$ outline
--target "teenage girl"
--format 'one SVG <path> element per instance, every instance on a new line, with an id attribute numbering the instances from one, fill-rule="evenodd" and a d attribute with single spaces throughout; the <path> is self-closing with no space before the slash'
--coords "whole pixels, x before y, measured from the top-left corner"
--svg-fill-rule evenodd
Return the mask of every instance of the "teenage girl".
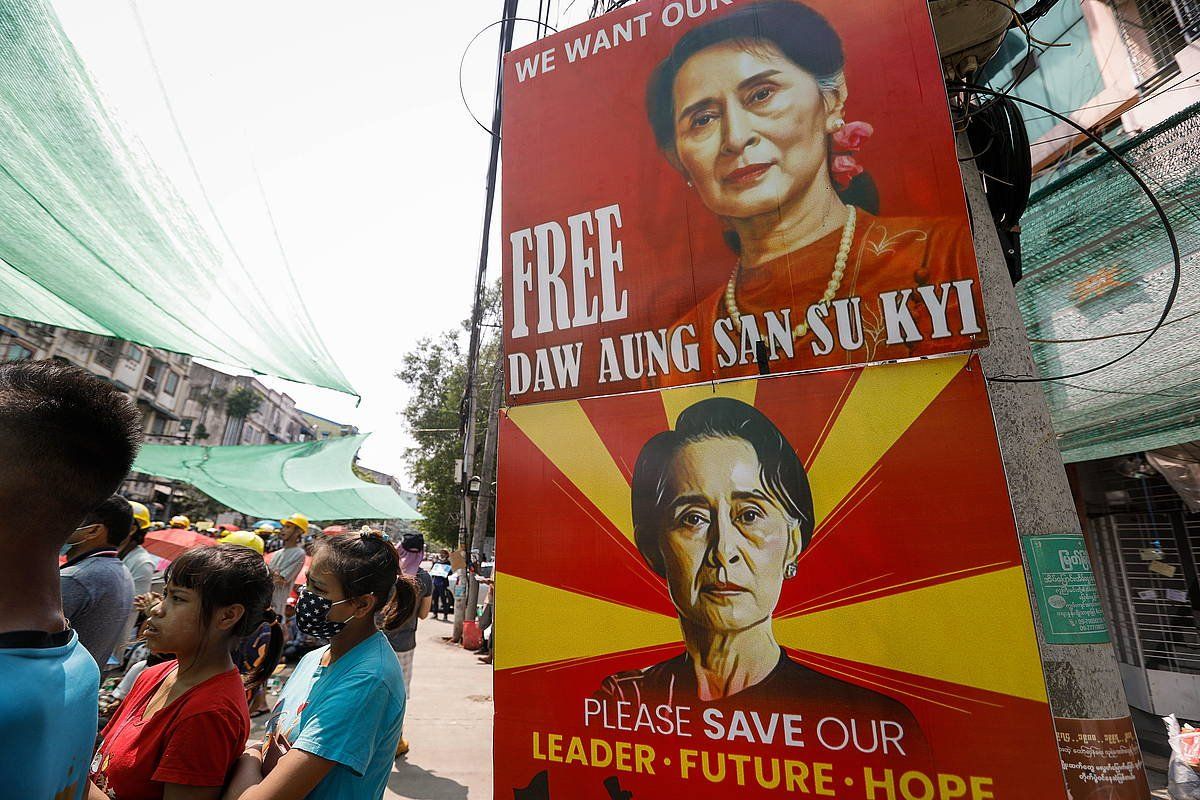
<path id="1" fill-rule="evenodd" d="M 248 749 L 241 758 L 224 800 L 329 800 L 347 798 L 377 798 L 382 797 L 400 736 L 406 700 L 400 666 L 386 637 L 376 628 L 375 615 L 382 609 L 380 625 L 394 630 L 413 613 L 418 595 L 412 581 L 400 574 L 398 554 L 390 542 L 376 531 L 325 538 L 316 545 L 305 588 L 296 602 L 299 630 L 331 642 L 305 655 L 284 687 L 267 727 L 265 743 Z"/>
<path id="2" fill-rule="evenodd" d="M 273 582 L 261 555 L 239 545 L 219 545 L 188 550 L 172 563 L 167 573 L 163 598 L 149 613 L 144 636 L 152 653 L 171 653 L 175 658 L 143 670 L 120 708 L 101 733 L 101 741 L 92 764 L 89 800 L 206 800 L 220 798 L 232 766 L 236 763 L 250 732 L 246 689 L 258 686 L 271 675 L 281 649 L 281 641 L 267 647 L 269 655 L 243 681 L 230 655 L 240 641 L 258 627 L 269 610 Z"/>

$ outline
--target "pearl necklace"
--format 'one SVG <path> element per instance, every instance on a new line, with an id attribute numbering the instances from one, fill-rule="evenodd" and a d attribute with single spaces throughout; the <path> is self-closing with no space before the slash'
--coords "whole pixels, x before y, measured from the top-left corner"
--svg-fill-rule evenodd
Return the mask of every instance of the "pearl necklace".
<path id="1" fill-rule="evenodd" d="M 849 205 L 846 220 L 843 225 L 839 248 L 828 284 L 819 304 L 827 304 L 833 300 L 841 284 L 852 245 L 856 224 L 856 207 Z M 739 333 L 742 327 L 741 314 L 736 301 L 736 283 L 742 266 L 740 258 L 732 272 L 724 294 L 725 305 L 728 313 Z M 793 337 L 798 338 L 807 335 L 808 327 L 806 320 L 793 328 Z"/>

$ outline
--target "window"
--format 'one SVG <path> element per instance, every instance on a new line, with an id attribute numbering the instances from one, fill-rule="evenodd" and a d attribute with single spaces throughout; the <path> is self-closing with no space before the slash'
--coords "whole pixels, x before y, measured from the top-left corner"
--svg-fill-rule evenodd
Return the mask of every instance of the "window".
<path id="1" fill-rule="evenodd" d="M 150 433 L 153 435 L 161 435 L 165 434 L 166 426 L 167 421 L 165 417 L 155 414 L 151 424 L 151 429 Z"/>
<path id="2" fill-rule="evenodd" d="M 190 388 L 188 396 L 188 400 L 200 403 L 204 403 L 205 387 L 196 385 Z"/>
<path id="3" fill-rule="evenodd" d="M 0 362 L 19 361 L 31 358 L 33 354 L 31 350 L 17 343 L 12 343 L 5 345 L 0 345 Z"/>
<path id="4" fill-rule="evenodd" d="M 172 371 L 167 371 L 165 378 L 164 393 L 170 396 L 174 396 L 178 387 L 179 379 L 178 374 Z"/>
<path id="5" fill-rule="evenodd" d="M 147 392 L 153 395 L 158 393 L 159 382 L 163 378 L 163 374 L 166 370 L 166 365 L 162 361 L 152 358 L 143 379 L 142 390 Z"/>
<path id="6" fill-rule="evenodd" d="M 97 365 L 106 370 L 111 371 L 115 365 L 117 356 L 120 349 L 120 344 L 116 340 L 104 338 L 99 340 L 98 346 L 95 355 L 95 361 Z"/>
<path id="7" fill-rule="evenodd" d="M 139 346 L 131 342 L 126 344 L 126 349 L 125 353 L 126 357 L 135 363 L 140 363 L 143 357 L 142 350 Z"/>
<path id="8" fill-rule="evenodd" d="M 1186 47 L 1188 40 L 1196 36 L 1198 16 L 1188 0 L 1128 0 L 1113 4 L 1120 29 L 1139 82 L 1138 89 L 1144 93 L 1151 92 L 1180 71 L 1174 55 Z"/>

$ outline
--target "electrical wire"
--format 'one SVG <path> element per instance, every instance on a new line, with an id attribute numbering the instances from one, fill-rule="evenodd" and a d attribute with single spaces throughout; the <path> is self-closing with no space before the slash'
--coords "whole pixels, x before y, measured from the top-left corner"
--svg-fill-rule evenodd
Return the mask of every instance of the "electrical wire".
<path id="1" fill-rule="evenodd" d="M 1003 0 L 988 0 L 1002 6 L 1012 14 L 1012 20 L 1008 26 L 1010 30 L 1015 27 L 1020 29 L 1024 34 L 1029 42 L 1035 43 L 1047 48 L 1050 47 L 1069 47 L 1071 43 L 1050 43 L 1039 39 L 1033 35 L 1030 29 L 1030 25 L 1021 13 L 1016 10 L 1016 8 Z M 1059 0 L 1052 0 L 1051 6 Z"/>
<path id="2" fill-rule="evenodd" d="M 1136 104 L 1121 112 L 1123 114 L 1149 101 L 1171 92 L 1190 89 L 1194 90 L 1199 88 L 1195 85 L 1180 85 L 1149 94 L 1139 100 Z M 1124 100 L 1110 101 L 1085 106 L 1069 110 L 1063 113 L 1072 114 L 1082 111 L 1118 105 L 1128 101 Z M 1200 76 L 1200 70 L 1178 80 L 1181 84 L 1190 81 Z M 1051 117 L 1047 116 L 1030 117 L 1027 122 L 1039 121 Z"/>
<path id="3" fill-rule="evenodd" d="M 483 27 L 473 36 L 464 49 L 460 58 L 459 71 L 459 85 L 462 102 L 468 113 L 480 128 L 491 136 L 498 137 L 498 133 L 487 126 L 475 116 L 468 103 L 463 82 L 463 71 L 467 55 L 471 47 L 480 36 L 495 26 L 518 21 L 529 22 L 539 26 L 543 25 L 556 33 L 560 32 L 538 19 L 531 19 L 526 17 L 512 16 L 496 20 Z"/>
<path id="4" fill-rule="evenodd" d="M 1102 394 L 1128 396 L 1141 398 L 1159 396 L 1174 399 L 1192 399 L 1196 395 L 1191 392 L 1184 394 L 1174 394 L 1164 390 L 1153 390 L 1137 392 L 1115 389 L 1105 389 L 1064 382 L 1059 385 L 1079 390 Z M 1182 385 L 1186 386 L 1191 383 L 1195 383 L 1195 379 Z"/>
<path id="5" fill-rule="evenodd" d="M 1028 342 L 1043 344 L 1068 344 L 1093 342 L 1142 334 L 1151 332 L 1152 328 L 1124 331 L 1090 337 L 1063 339 L 1051 339 L 1029 338 Z M 1167 327 L 1186 320 L 1200 314 L 1200 310 L 1189 313 L 1163 323 L 1160 327 Z"/>
<path id="6" fill-rule="evenodd" d="M 999 375 L 991 377 L 988 381 L 1008 383 L 1035 383 L 1065 380 L 1101 371 L 1129 357 L 1146 345 L 1166 322 L 1176 300 L 1182 279 L 1182 268 L 1180 251 L 1173 227 L 1164 209 L 1152 190 L 1128 161 L 1100 138 L 1065 115 L 1033 101 L 1015 96 L 1008 96 L 1010 100 L 1032 106 L 1075 128 L 1099 146 L 1125 170 L 1146 195 L 1163 224 L 1172 252 L 1174 270 L 1173 281 L 1161 314 L 1146 336 L 1126 352 L 1102 364 L 1067 374 L 1049 377 Z M 948 88 L 967 94 L 980 93 L 999 99 L 1000 93 L 988 88 L 966 83 L 953 83 Z M 971 98 L 965 97 L 963 102 L 969 102 Z"/>

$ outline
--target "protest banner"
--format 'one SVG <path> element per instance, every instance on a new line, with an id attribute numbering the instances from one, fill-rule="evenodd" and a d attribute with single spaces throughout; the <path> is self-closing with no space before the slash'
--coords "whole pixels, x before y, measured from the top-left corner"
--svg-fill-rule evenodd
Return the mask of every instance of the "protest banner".
<path id="1" fill-rule="evenodd" d="M 697 798 L 836 797 L 842 800 L 1062 799 L 1063 783 L 1022 563 L 983 375 L 976 357 L 950 356 L 918 362 L 746 380 L 510 408 L 502 420 L 497 518 L 496 796 L 527 798 Z"/>
<path id="2" fill-rule="evenodd" d="M 511 405 L 696 383 L 706 380 L 826 368 L 970 350 L 986 343 L 978 275 L 937 50 L 924 0 L 875 3 L 703 0 L 635 3 L 509 54 L 504 69 L 502 234 L 506 395 Z"/>

